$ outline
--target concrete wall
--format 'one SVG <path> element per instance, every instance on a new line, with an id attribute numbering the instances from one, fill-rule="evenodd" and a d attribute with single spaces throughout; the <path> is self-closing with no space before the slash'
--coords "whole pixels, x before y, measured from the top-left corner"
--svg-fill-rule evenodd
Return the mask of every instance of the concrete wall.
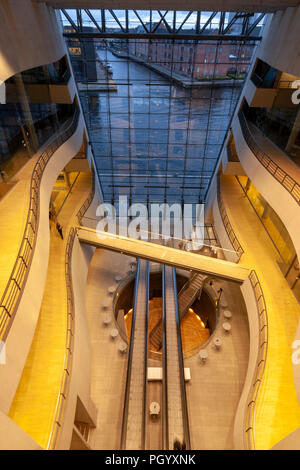
<path id="1" fill-rule="evenodd" d="M 300 13 L 300 6 L 296 8 L 289 8 L 283 11 L 276 12 L 273 16 L 266 34 L 257 52 L 257 56 L 267 63 L 283 72 L 289 73 L 293 75 L 300 76 L 300 46 L 299 35 Z"/>
<path id="2" fill-rule="evenodd" d="M 185 10 L 207 10 L 208 6 L 210 10 L 223 11 L 236 11 L 240 10 L 249 12 L 256 11 L 273 11 L 279 8 L 285 8 L 289 5 L 293 4 L 296 2 L 285 0 L 255 0 L 249 2 L 238 0 L 215 0 L 211 1 L 208 5 L 208 0 L 187 0 L 184 5 Z M 99 0 L 46 0 L 47 3 L 56 6 L 58 5 L 62 8 L 99 8 Z M 179 0 L 144 0 L 143 7 L 145 9 L 155 9 L 182 10 L 183 6 L 182 2 Z M 101 0 L 101 8 L 126 9 L 141 8 L 140 0 Z M 45 0 L 36 0 L 39 1 L 45 1 Z"/>
<path id="3" fill-rule="evenodd" d="M 1 435 L 0 444 L 0 450 L 42 450 L 42 448 L 26 433 L 13 421 L 10 418 L 0 411 L 0 437 Z"/>
<path id="4" fill-rule="evenodd" d="M 1 21 L 0 34 L 0 81 L 4 81 L 19 72 L 43 65 L 55 62 L 68 53 L 62 34 L 61 26 L 57 18 L 57 12 L 43 3 L 33 2 L 30 0 L 5 0 L 0 2 L 0 17 Z M 68 83 L 69 94 L 72 100 L 77 92 L 77 88 L 72 71 L 72 68 L 69 59 L 69 64 L 72 76 Z M 96 181 L 96 189 L 101 199 L 102 197 L 99 181 Z M 88 154 L 88 161 L 93 160 L 91 148 L 89 145 Z M 78 97 L 78 103 L 82 113 L 80 102 Z"/>
<path id="5" fill-rule="evenodd" d="M 234 445 L 234 450 L 241 450 L 245 449 L 244 441 L 245 435 L 245 412 L 247 408 L 249 392 L 252 388 L 253 377 L 254 377 L 259 347 L 259 327 L 258 312 L 255 297 L 251 283 L 249 279 L 246 279 L 242 285 L 241 290 L 247 310 L 249 326 L 249 332 L 250 342 L 248 367 L 243 389 L 237 409 L 234 424 L 234 429 L 233 433 Z"/>
<path id="6" fill-rule="evenodd" d="M 250 71 L 232 121 L 232 127 L 237 153 L 243 168 L 256 187 L 281 219 L 289 233 L 293 242 L 299 259 L 300 251 L 300 235 L 299 218 L 300 210 L 298 204 L 287 191 L 259 162 L 249 148 L 243 136 L 237 114 L 244 96 L 250 105 L 257 90 L 250 79 L 251 71 Z M 300 7 L 278 12 L 268 19 L 264 32 L 264 38 L 255 56 L 260 58 L 272 66 L 284 72 L 300 76 L 300 43 L 299 39 Z M 241 290 L 247 307 L 250 331 L 250 354 L 247 374 L 243 391 L 236 414 L 234 428 L 234 441 L 236 449 L 244 449 L 244 423 L 245 409 L 247 405 L 249 392 L 254 374 L 258 348 L 258 316 L 256 303 L 250 281 L 246 280 L 242 285 Z M 226 233 L 221 224 L 216 197 L 216 173 L 208 193 L 206 208 L 206 214 L 212 206 L 216 230 L 222 246 L 227 247 Z M 277 444 L 273 449 L 299 449 L 299 441 L 300 431 L 297 430 Z M 293 369 L 295 385 L 299 402 L 300 404 L 300 359 L 298 364 L 294 364 Z M 221 155 L 218 166 L 225 167 L 226 163 L 225 151 L 227 146 L 225 142 Z M 295 339 L 300 342 L 300 322 Z"/>
<path id="7" fill-rule="evenodd" d="M 300 450 L 300 428 L 299 428 L 290 434 L 280 441 L 274 446 L 273 446 L 271 450 Z"/>
<path id="8" fill-rule="evenodd" d="M 32 341 L 40 310 L 46 280 L 49 255 L 49 202 L 53 186 L 60 172 L 68 162 L 79 150 L 82 144 L 84 121 L 80 116 L 77 129 L 73 135 L 55 152 L 49 161 L 44 171 L 41 182 L 40 191 L 40 217 L 36 244 L 32 261 L 24 292 L 21 299 L 17 312 L 6 342 L 6 350 L 7 364 L 0 369 L 0 397 L 1 409 L 4 413 L 8 413 L 20 379 Z"/>
<path id="9" fill-rule="evenodd" d="M 75 321 L 74 336 L 74 349 L 70 387 L 63 419 L 63 424 L 58 446 L 58 449 L 69 449 L 71 443 L 77 400 L 78 395 L 83 404 L 93 424 L 96 425 L 96 418 L 97 412 L 95 406 L 90 397 L 90 386 L 91 382 L 90 375 L 91 362 L 90 355 L 90 342 L 86 315 L 85 298 L 85 290 L 89 265 L 95 249 L 92 247 L 79 244 L 78 237 L 75 237 L 72 255 L 72 281 L 74 296 Z"/>
<path id="10" fill-rule="evenodd" d="M 0 37 L 0 80 L 4 81 L 15 74 L 21 71 L 42 65 L 51 63 L 61 58 L 65 53 L 65 47 L 63 39 L 59 33 L 59 28 L 56 17 L 55 11 L 48 7 L 43 3 L 36 3 L 29 0 L 5 0 L 0 2 L 0 16 L 1 20 Z"/>

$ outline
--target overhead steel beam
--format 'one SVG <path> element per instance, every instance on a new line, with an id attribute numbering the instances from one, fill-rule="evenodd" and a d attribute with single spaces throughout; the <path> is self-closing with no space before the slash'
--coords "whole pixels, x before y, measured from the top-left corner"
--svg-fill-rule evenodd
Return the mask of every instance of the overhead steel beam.
<path id="1" fill-rule="evenodd" d="M 251 34 L 251 33 L 263 18 L 265 14 L 263 13 L 260 15 L 259 16 L 254 23 L 253 22 L 249 28 L 248 28 L 247 32 L 247 36 L 250 36 Z"/>
<path id="2" fill-rule="evenodd" d="M 221 12 L 220 15 L 219 31 L 219 34 L 222 34 L 223 32 L 225 20 L 225 16 L 226 14 L 225 12 Z"/>
<path id="3" fill-rule="evenodd" d="M 102 31 L 104 32 L 106 31 L 106 27 L 105 14 L 105 10 L 102 9 L 101 11 L 101 15 Z"/>
<path id="4" fill-rule="evenodd" d="M 194 12 L 192 11 L 190 11 L 185 18 L 179 27 L 176 31 L 178 33 L 181 29 L 188 19 Z"/>
<path id="5" fill-rule="evenodd" d="M 115 20 L 116 22 L 120 27 L 123 32 L 126 32 L 122 25 L 115 14 L 113 10 L 108 10 L 109 12 Z"/>
<path id="6" fill-rule="evenodd" d="M 210 34 L 200 34 L 164 33 L 141 33 L 103 32 L 97 31 L 99 32 L 82 32 L 84 33 L 77 32 L 67 33 L 63 33 L 63 36 L 67 38 L 94 38 L 115 39 L 113 38 L 122 39 L 165 39 L 188 40 L 209 40 L 213 41 L 217 40 L 228 41 L 259 41 L 263 38 L 260 36 L 238 35 Z"/>
<path id="7" fill-rule="evenodd" d="M 76 10 L 77 20 L 77 25 L 80 32 L 82 32 L 82 13 L 81 9 L 77 9 L 79 10 Z"/>
<path id="8" fill-rule="evenodd" d="M 101 28 L 100 28 L 98 23 L 95 19 L 91 13 L 88 9 L 86 9 L 84 10 L 87 15 L 91 20 L 99 32 L 101 33 L 103 32 Z"/>
<path id="9" fill-rule="evenodd" d="M 218 12 L 213 12 L 208 19 L 202 28 L 201 27 L 200 34 L 202 34 L 204 32 L 207 27 L 211 22 L 213 18 L 217 15 Z"/>
<path id="10" fill-rule="evenodd" d="M 147 33 L 149 33 L 149 31 L 143 21 L 139 15 L 136 10 L 133 10 L 134 13 L 139 20 L 141 24 L 146 32 Z M 150 27 L 151 29 L 151 24 Z"/>
<path id="11" fill-rule="evenodd" d="M 225 35 L 236 22 L 238 19 L 243 18 L 242 30 L 244 30 L 245 28 L 245 25 L 249 24 L 248 23 L 249 18 L 253 16 L 253 14 L 251 13 L 236 13 L 225 28 L 224 28 L 223 32 Z M 264 14 L 263 15 L 264 17 Z M 247 30 L 247 27 L 246 29 Z"/>
<path id="12" fill-rule="evenodd" d="M 78 31 L 78 29 L 76 25 L 72 19 L 66 11 L 65 9 L 61 9 L 61 11 L 65 17 L 69 22 L 71 26 L 72 26 L 75 31 Z"/>
<path id="13" fill-rule="evenodd" d="M 166 14 L 167 16 L 168 11 L 169 10 L 165 11 L 165 12 L 163 16 L 159 10 L 158 13 L 159 14 L 161 18 L 159 22 L 157 23 L 155 27 L 152 31 L 153 34 L 159 27 L 162 23 L 163 21 L 166 27 L 170 34 L 171 30 L 171 29 L 165 19 Z"/>
<path id="14" fill-rule="evenodd" d="M 89 9 L 84 9 L 84 11 L 97 31 L 98 37 L 125 38 L 142 38 L 157 39 L 158 37 L 162 39 L 192 39 L 204 38 L 222 40 L 226 39 L 227 35 L 229 39 L 244 40 L 252 33 L 255 28 L 264 17 L 264 13 L 258 16 L 254 23 L 250 24 L 249 18 L 254 15 L 251 13 L 236 13 L 226 26 L 226 13 L 214 11 L 210 15 L 203 26 L 201 27 L 201 11 L 189 11 L 184 18 L 179 26 L 176 28 L 176 11 L 172 11 L 173 15 L 172 20 L 167 21 L 166 16 L 171 11 L 167 10 L 163 13 L 159 10 L 155 11 L 161 18 L 153 24 L 152 9 L 150 12 L 150 29 L 146 25 L 141 16 L 136 10 L 132 10 L 142 28 L 140 32 L 137 27 L 132 28 L 130 33 L 128 9 L 125 12 L 125 28 L 113 10 L 101 10 L 101 19 L 99 23 Z M 62 14 L 68 21 L 76 33 L 95 34 L 84 30 L 84 23 L 82 19 L 82 9 L 75 10 L 77 19 L 77 25 L 66 10 L 62 8 Z M 233 35 L 230 34 L 231 28 L 239 19 L 242 19 L 241 26 L 241 33 Z M 107 16 L 108 12 L 112 17 L 118 26 L 117 28 L 110 28 L 110 32 L 107 31 L 106 24 L 109 19 Z M 185 29 L 184 25 L 195 12 L 195 20 L 189 29 Z M 209 28 L 213 20 L 219 13 L 221 18 L 217 18 L 215 26 Z M 260 40 L 260 37 L 251 37 L 251 40 Z M 161 32 L 161 26 L 166 30 Z M 102 35 L 107 32 L 107 36 Z"/>

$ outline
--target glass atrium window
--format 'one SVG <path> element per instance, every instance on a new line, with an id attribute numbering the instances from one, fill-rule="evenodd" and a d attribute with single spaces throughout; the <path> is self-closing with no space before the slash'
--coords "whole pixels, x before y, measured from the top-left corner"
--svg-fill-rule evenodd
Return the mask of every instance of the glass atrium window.
<path id="1" fill-rule="evenodd" d="M 105 19 L 105 38 L 97 36 L 96 25 L 84 11 L 80 10 L 82 36 L 66 38 L 89 130 L 99 178 L 105 200 L 111 202 L 126 194 L 132 201 L 145 202 L 203 202 L 234 110 L 257 42 L 251 39 L 244 41 L 230 38 L 231 34 L 241 34 L 243 22 L 229 13 L 224 14 L 209 12 L 182 12 L 132 11 L 117 10 L 111 11 L 90 10 L 96 22 L 101 21 L 101 12 Z M 197 27 L 206 29 L 207 33 L 205 39 L 178 39 L 166 37 L 175 25 L 184 35 L 195 33 Z M 210 39 L 206 37 L 219 31 L 221 17 L 224 21 L 224 29 L 233 19 L 232 28 L 228 29 L 229 38 Z M 75 28 L 77 19 L 76 10 L 67 10 Z M 65 31 L 70 29 L 69 20 L 62 14 Z M 82 54 L 73 53 L 74 39 Z M 249 24 L 255 20 L 256 14 L 251 16 Z M 152 33 L 151 39 L 146 37 L 148 32 Z"/>

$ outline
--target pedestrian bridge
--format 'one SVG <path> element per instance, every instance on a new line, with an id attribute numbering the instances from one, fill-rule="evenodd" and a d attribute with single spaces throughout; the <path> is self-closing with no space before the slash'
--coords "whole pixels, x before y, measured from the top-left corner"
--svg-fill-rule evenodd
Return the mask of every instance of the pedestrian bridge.
<path id="1" fill-rule="evenodd" d="M 96 247 L 118 252 L 139 258 L 191 271 L 204 273 L 235 282 L 243 283 L 250 273 L 250 270 L 245 266 L 216 258 L 169 247 L 151 242 L 140 240 L 80 226 L 76 226 L 76 231 L 80 242 Z"/>

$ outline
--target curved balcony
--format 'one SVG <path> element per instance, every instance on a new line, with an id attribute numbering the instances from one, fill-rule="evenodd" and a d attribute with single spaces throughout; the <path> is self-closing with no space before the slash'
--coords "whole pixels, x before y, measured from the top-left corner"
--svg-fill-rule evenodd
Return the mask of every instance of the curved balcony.
<path id="1" fill-rule="evenodd" d="M 282 168 L 260 147 L 252 135 L 245 116 L 241 110 L 238 114 L 238 116 L 243 135 L 250 149 L 257 159 L 264 167 L 289 193 L 300 206 L 300 184 Z"/>
<path id="2" fill-rule="evenodd" d="M 0 302 L 0 338 L 3 342 L 7 337 L 8 333 L 13 321 L 21 298 L 23 293 L 34 252 L 39 224 L 40 194 L 40 186 L 43 173 L 49 161 L 54 153 L 74 132 L 78 124 L 79 110 L 76 110 L 73 117 L 71 124 L 59 134 L 57 135 L 53 141 L 40 156 L 34 168 L 31 179 L 30 192 L 30 199 L 26 223 L 19 251 L 12 271 Z"/>
<path id="3" fill-rule="evenodd" d="M 250 329 L 251 365 L 249 357 L 249 366 L 244 388 L 240 401 L 240 405 L 235 419 L 237 428 L 235 442 L 237 447 L 249 450 L 255 449 L 255 409 L 264 372 L 265 365 L 267 357 L 268 335 L 268 318 L 266 305 L 262 288 L 255 270 L 252 270 L 244 283 L 255 301 L 256 309 L 253 310 L 254 314 L 254 320 Z M 221 178 L 218 174 L 217 185 L 217 206 L 227 235 L 237 255 L 235 261 L 238 262 L 244 253 L 243 249 L 234 230 L 227 213 L 221 190 Z M 248 312 L 250 303 L 246 301 Z M 252 340 L 258 338 L 257 342 Z"/>
<path id="4" fill-rule="evenodd" d="M 74 299 L 72 283 L 72 269 L 71 264 L 74 241 L 76 233 L 73 227 L 71 228 L 68 237 L 65 254 L 65 276 L 67 296 L 67 322 L 66 343 L 62 378 L 53 423 L 48 443 L 47 448 L 51 450 L 56 449 L 58 442 L 63 421 L 65 405 L 68 397 L 72 365 L 74 341 Z"/>
<path id="5" fill-rule="evenodd" d="M 298 219 L 296 215 L 299 211 L 300 199 L 300 169 L 275 145 L 265 136 L 258 131 L 255 127 L 248 123 L 244 115 L 240 112 L 232 121 L 232 131 L 237 155 L 244 171 L 255 187 L 281 220 L 291 239 L 299 260 L 300 254 L 300 249 L 299 228 Z"/>
<path id="6" fill-rule="evenodd" d="M 268 344 L 268 320 L 267 309 L 263 291 L 255 270 L 252 270 L 248 278 L 252 288 L 257 308 L 258 327 L 256 332 L 255 332 L 258 337 L 257 351 L 257 355 L 254 367 L 254 373 L 253 373 L 246 402 L 243 428 L 244 428 L 243 438 L 244 440 L 244 445 L 247 450 L 255 450 L 255 416 L 256 404 L 258 399 L 260 387 L 262 382 L 267 358 Z"/>
<path id="7" fill-rule="evenodd" d="M 52 450 L 57 448 L 64 418 L 64 409 L 68 398 L 70 385 L 71 372 L 73 360 L 75 317 L 74 296 L 72 278 L 72 254 L 76 232 L 74 228 L 71 226 L 67 241 L 65 253 L 65 277 L 67 296 L 67 322 L 66 343 L 64 361 L 63 371 L 57 403 L 52 427 L 47 446 L 47 449 Z M 95 194 L 95 175 L 92 171 L 91 189 L 89 194 L 77 213 L 76 216 L 78 223 L 81 224 L 84 215 L 90 206 Z"/>
<path id="8" fill-rule="evenodd" d="M 220 175 L 218 175 L 217 184 L 217 198 L 218 206 L 221 217 L 224 227 L 232 246 L 236 253 L 237 257 L 236 262 L 239 262 L 244 251 L 233 229 L 227 214 L 223 199 L 222 200 L 221 190 L 221 186 Z"/>
<path id="9" fill-rule="evenodd" d="M 274 258 L 274 248 L 246 198 L 243 198 L 242 190 L 234 176 L 224 176 L 222 180 L 222 196 L 225 207 L 230 206 L 230 221 L 233 231 L 238 234 L 240 241 L 244 248 L 243 263 L 253 270 L 242 285 L 241 289 L 248 312 L 250 339 L 250 349 L 247 373 L 236 414 L 234 426 L 234 441 L 236 449 L 269 449 L 285 436 L 292 432 L 299 424 L 300 414 L 297 396 L 297 380 L 293 374 L 291 359 L 291 345 L 294 340 L 298 325 L 300 312 L 298 303 L 286 282 L 279 271 Z M 282 400 L 283 395 L 289 399 Z"/>
<path id="10" fill-rule="evenodd" d="M 50 254 L 45 285 L 37 323 L 22 375 L 9 412 L 10 418 L 16 423 L 44 449 L 66 449 L 70 447 L 77 406 L 77 397 L 79 397 L 85 409 L 90 410 L 89 386 L 90 382 L 89 371 L 89 343 L 85 321 L 85 272 L 87 272 L 89 261 L 76 239 L 73 227 L 76 223 L 76 213 L 90 192 L 90 176 L 88 172 L 83 172 L 74 180 L 76 181 L 64 202 L 58 218 L 63 227 L 63 240 L 58 234 L 53 223 L 45 227 L 50 233 Z M 19 325 L 21 315 L 18 314 L 15 324 Z M 9 335 L 8 340 L 13 336 L 13 332 Z M 27 415 L 30 408 L 30 416 Z"/>
<path id="11" fill-rule="evenodd" d="M 46 283 L 50 249 L 49 212 L 49 204 L 52 188 L 59 174 L 69 161 L 75 156 L 82 145 L 84 127 L 83 118 L 77 112 L 69 127 L 61 132 L 58 139 L 53 140 L 44 153 L 36 158 L 36 171 L 33 176 L 33 165 L 29 162 L 29 171 L 25 174 L 28 180 L 24 186 L 23 200 L 21 198 L 17 205 L 23 207 L 24 223 L 19 223 L 20 217 L 22 222 L 22 212 L 18 209 L 16 222 L 21 225 L 19 238 L 10 236 L 8 231 L 3 233 L 5 245 L 9 247 L 9 238 L 12 245 L 9 268 L 5 271 L 6 278 L 3 283 L 2 292 L 6 291 L 6 295 L 2 297 L 1 310 L 1 334 L 5 341 L 8 360 L 6 366 L 0 369 L 1 383 L 6 385 L 1 388 L 1 409 L 4 413 L 8 414 L 15 396 L 31 347 L 37 325 Z M 13 220 L 10 211 L 8 221 Z M 14 190 L 8 195 L 10 199 Z M 29 232 L 31 238 L 27 237 Z"/>

